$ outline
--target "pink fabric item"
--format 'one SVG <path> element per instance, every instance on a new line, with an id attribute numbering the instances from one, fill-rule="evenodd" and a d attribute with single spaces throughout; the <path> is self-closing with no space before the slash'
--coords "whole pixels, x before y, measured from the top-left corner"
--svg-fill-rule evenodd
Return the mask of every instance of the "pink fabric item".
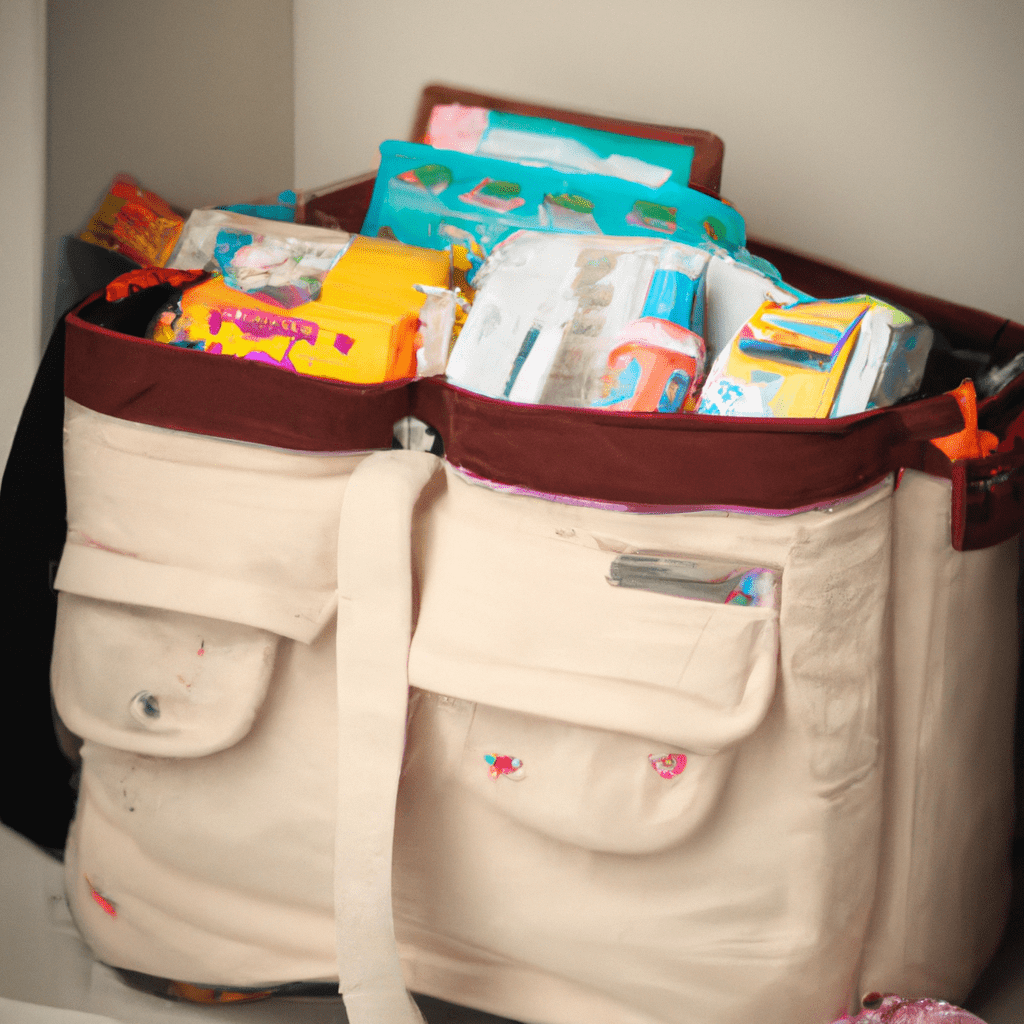
<path id="1" fill-rule="evenodd" d="M 835 1024 L 848 1021 L 852 1024 L 984 1024 L 982 1020 L 969 1012 L 945 1002 L 930 999 L 906 1000 L 894 995 L 888 995 L 881 999 L 879 1005 L 862 1010 L 856 1017 L 843 1016 Z M 865 1001 L 875 1002 L 868 997 Z"/>

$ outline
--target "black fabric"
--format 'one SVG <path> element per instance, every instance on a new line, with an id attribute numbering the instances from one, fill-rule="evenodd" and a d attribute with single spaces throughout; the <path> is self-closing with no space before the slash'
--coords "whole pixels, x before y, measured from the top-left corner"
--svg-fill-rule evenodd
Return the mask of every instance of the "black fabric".
<path id="1" fill-rule="evenodd" d="M 7 735 L 0 756 L 4 784 L 0 789 L 0 820 L 50 852 L 62 851 L 77 797 L 73 784 L 78 768 L 65 755 L 58 744 L 49 680 L 57 597 L 52 585 L 66 535 L 66 510 L 62 450 L 64 403 L 65 315 L 55 325 L 21 417 L 0 487 L 0 524 L 5 542 L 1 565 L 9 596 L 5 619 L 8 650 L 12 652 L 6 682 Z M 121 255 L 68 236 L 62 239 L 58 264 L 57 309 L 69 309 L 137 264 Z"/>
<path id="2" fill-rule="evenodd" d="M 8 661 L 5 683 L 5 738 L 0 747 L 0 820 L 47 850 L 62 850 L 77 796 L 71 784 L 75 769 L 58 744 L 51 705 L 49 676 L 56 614 L 56 595 L 52 585 L 67 531 L 62 449 L 63 415 L 64 318 L 60 319 L 51 337 L 20 420 L 0 489 L 0 533 L 3 537 L 2 574 L 8 595 L 6 621 Z"/>

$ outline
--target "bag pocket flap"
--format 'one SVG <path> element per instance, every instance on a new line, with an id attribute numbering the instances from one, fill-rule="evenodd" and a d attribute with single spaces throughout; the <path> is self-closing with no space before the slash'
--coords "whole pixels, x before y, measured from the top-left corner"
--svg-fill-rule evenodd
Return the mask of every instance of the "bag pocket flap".
<path id="1" fill-rule="evenodd" d="M 119 749 L 153 756 L 198 757 L 231 747 L 248 733 L 266 694 L 280 638 L 273 633 L 237 623 L 173 611 L 91 598 L 64 592 L 59 597 L 51 677 L 56 710 L 67 727 L 82 738 Z"/>
<path id="2" fill-rule="evenodd" d="M 159 565 L 96 547 L 67 543 L 55 583 L 59 595 L 51 678 L 56 711 L 70 730 L 88 741 L 151 756 L 198 757 L 228 748 L 248 733 L 266 695 L 281 637 L 310 643 L 337 608 L 336 592 L 299 592 L 222 578 L 184 567 Z"/>
<path id="3" fill-rule="evenodd" d="M 420 613 L 410 655 L 410 681 L 418 688 L 496 707 L 658 741 L 691 753 L 711 754 L 737 743 L 753 732 L 764 718 L 774 697 L 779 653 L 778 613 L 774 608 L 725 605 L 609 585 L 605 577 L 609 555 L 565 547 L 557 555 L 566 562 L 557 572 L 539 564 L 535 576 L 525 544 L 515 570 L 506 561 L 501 581 L 487 578 L 483 552 L 465 551 L 466 563 L 458 567 L 448 558 L 432 567 L 425 579 Z"/>
<path id="4" fill-rule="evenodd" d="M 56 590 L 108 601 L 116 601 L 219 619 L 250 626 L 305 643 L 314 641 L 337 610 L 337 590 L 302 589 L 291 587 L 271 587 L 264 583 L 235 580 L 186 567 L 158 564 L 95 546 L 70 541 L 65 546 L 55 582 Z"/>

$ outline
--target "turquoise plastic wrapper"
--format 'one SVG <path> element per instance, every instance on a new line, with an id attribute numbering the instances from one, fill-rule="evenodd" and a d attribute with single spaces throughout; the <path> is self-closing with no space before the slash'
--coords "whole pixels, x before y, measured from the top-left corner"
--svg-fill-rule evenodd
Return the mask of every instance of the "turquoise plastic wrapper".
<path id="1" fill-rule="evenodd" d="M 392 140 L 381 145 L 381 162 L 371 204 L 361 232 L 369 235 L 390 234 L 404 243 L 431 248 L 446 248 L 453 244 L 466 250 L 472 263 L 481 260 L 495 245 L 519 229 L 618 236 L 655 236 L 695 245 L 710 242 L 734 252 L 745 245 L 745 227 L 741 214 L 724 202 L 670 180 L 658 188 L 598 174 L 574 173 Z"/>
<path id="2" fill-rule="evenodd" d="M 255 217 L 286 222 L 294 222 L 296 209 L 296 194 L 292 189 L 280 192 L 275 203 L 246 203 L 234 204 L 218 207 L 219 209 Z"/>

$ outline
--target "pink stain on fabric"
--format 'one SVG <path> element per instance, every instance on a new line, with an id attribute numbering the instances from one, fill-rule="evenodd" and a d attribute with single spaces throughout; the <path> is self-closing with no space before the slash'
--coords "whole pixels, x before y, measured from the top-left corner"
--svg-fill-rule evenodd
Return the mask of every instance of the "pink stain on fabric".
<path id="1" fill-rule="evenodd" d="M 521 771 L 523 766 L 521 759 L 503 755 L 487 754 L 484 760 L 490 765 L 489 774 L 494 780 L 503 775 L 512 776 Z"/>
<path id="2" fill-rule="evenodd" d="M 669 779 L 680 775 L 685 768 L 687 763 L 686 754 L 668 754 L 657 757 L 653 754 L 648 756 L 652 767 L 663 779 Z"/>
<path id="3" fill-rule="evenodd" d="M 83 533 L 80 535 L 86 546 L 109 552 L 131 558 L 139 558 L 138 554 L 136 553 L 121 549 L 105 544 Z"/>
<path id="4" fill-rule="evenodd" d="M 117 917 L 117 911 L 113 903 L 99 893 L 86 878 L 86 882 L 89 888 L 92 898 L 101 908 L 107 914 L 115 918 Z"/>

